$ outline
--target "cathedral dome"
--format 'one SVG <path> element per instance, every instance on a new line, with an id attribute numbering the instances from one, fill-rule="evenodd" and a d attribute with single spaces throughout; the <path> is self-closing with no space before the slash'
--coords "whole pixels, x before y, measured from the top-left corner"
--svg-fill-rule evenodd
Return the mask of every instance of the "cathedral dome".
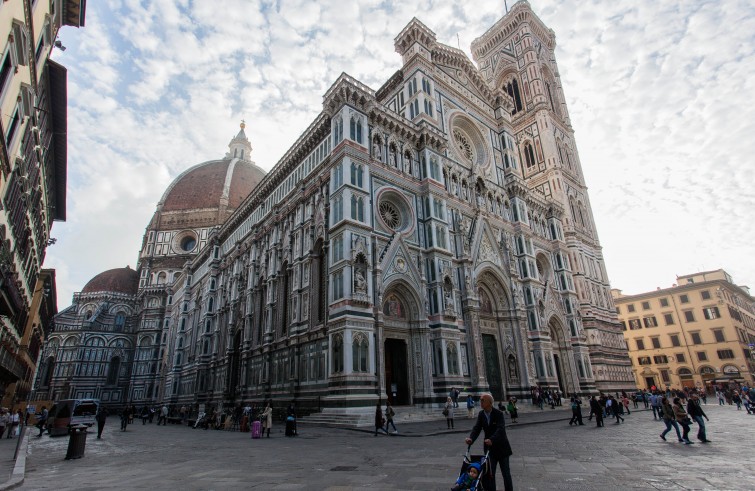
<path id="1" fill-rule="evenodd" d="M 174 181 L 163 196 L 161 211 L 165 212 L 225 208 L 235 210 L 264 176 L 265 172 L 253 163 L 241 160 L 224 159 L 206 162 L 193 167 L 182 174 Z"/>
<path id="2" fill-rule="evenodd" d="M 245 125 L 242 121 L 240 132 L 230 141 L 229 149 L 224 158 L 205 162 L 194 166 L 181 173 L 167 188 L 158 204 L 149 229 L 154 230 L 178 230 L 206 228 L 221 225 L 241 204 L 264 177 L 266 173 L 251 160 L 252 147 L 244 131 Z"/>
<path id="3" fill-rule="evenodd" d="M 137 294 L 138 282 L 138 275 L 136 271 L 128 267 L 108 270 L 97 275 L 88 282 L 80 293 L 112 292 L 133 295 Z"/>

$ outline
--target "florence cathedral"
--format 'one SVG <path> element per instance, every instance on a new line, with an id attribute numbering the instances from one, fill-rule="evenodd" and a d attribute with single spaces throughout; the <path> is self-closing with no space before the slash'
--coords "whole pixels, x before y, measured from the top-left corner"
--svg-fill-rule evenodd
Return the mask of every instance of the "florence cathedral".
<path id="1" fill-rule="evenodd" d="M 325 93 L 321 112 L 267 174 L 255 164 L 243 123 L 224 157 L 189 168 L 167 188 L 146 228 L 136 267 L 114 269 L 95 276 L 55 318 L 54 330 L 43 351 L 35 387 L 37 400 L 95 396 L 107 404 L 233 405 L 270 400 L 279 405 L 292 401 L 309 410 L 374 407 L 378 400 L 406 406 L 431 407 L 443 401 L 453 386 L 477 395 L 488 390 L 498 400 L 512 396 L 527 401 L 533 385 L 586 394 L 631 388 L 634 382 L 607 275 L 556 62 L 554 33 L 534 14 L 523 0 L 471 44 L 472 61 L 460 50 L 437 42 L 435 33 L 415 18 L 394 39 L 403 64 L 377 91 L 343 73 Z"/>

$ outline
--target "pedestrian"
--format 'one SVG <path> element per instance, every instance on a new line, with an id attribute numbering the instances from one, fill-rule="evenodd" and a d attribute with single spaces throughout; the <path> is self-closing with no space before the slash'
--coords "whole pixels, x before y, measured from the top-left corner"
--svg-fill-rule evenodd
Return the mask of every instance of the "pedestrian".
<path id="1" fill-rule="evenodd" d="M 185 423 L 187 416 L 187 409 L 185 405 L 182 405 L 179 411 L 182 423 Z"/>
<path id="2" fill-rule="evenodd" d="M 603 410 L 596 396 L 592 396 L 590 400 L 590 405 L 591 409 L 590 420 L 594 414 L 596 419 L 597 427 L 604 427 L 603 418 Z"/>
<path id="3" fill-rule="evenodd" d="M 454 429 L 454 406 L 451 397 L 448 397 L 444 408 L 443 413 L 446 419 L 447 429 Z M 387 425 L 386 428 L 387 430 Z"/>
<path id="4" fill-rule="evenodd" d="M 721 406 L 725 405 L 725 397 L 723 392 L 718 389 L 716 389 L 715 394 L 718 401 Z"/>
<path id="5" fill-rule="evenodd" d="M 738 391 L 734 391 L 732 398 L 733 403 L 737 406 L 737 410 L 741 410 L 742 402 L 742 400 Z"/>
<path id="6" fill-rule="evenodd" d="M 143 425 L 146 425 L 147 420 L 149 419 L 149 415 L 150 411 L 149 412 L 149 407 L 145 404 L 142 408 L 140 412 L 140 418 L 142 419 Z"/>
<path id="7" fill-rule="evenodd" d="M 482 431 L 484 435 L 484 452 L 488 452 L 490 465 L 489 484 L 484 484 L 484 489 L 496 489 L 495 480 L 496 468 L 500 464 L 505 487 L 505 491 L 513 491 L 513 484 L 510 470 L 509 459 L 512 454 L 512 450 L 506 435 L 504 417 L 502 412 L 493 407 L 493 395 L 486 393 L 480 397 L 481 409 L 478 414 L 476 422 L 465 442 L 468 446 L 472 445 Z"/>
<path id="8" fill-rule="evenodd" d="M 375 425 L 375 429 L 374 436 L 377 436 L 379 430 L 384 432 L 388 434 L 384 427 L 386 425 L 386 421 L 383 415 L 381 404 L 379 400 L 376 404 L 375 419 L 374 421 Z"/>
<path id="9" fill-rule="evenodd" d="M 100 405 L 96 414 L 95 418 L 97 422 L 97 439 L 101 439 L 101 436 L 105 425 L 106 419 L 109 414 L 107 409 L 104 405 Z"/>
<path id="10" fill-rule="evenodd" d="M 753 392 L 751 391 L 747 392 L 743 392 L 742 401 L 743 404 L 748 414 L 752 414 L 753 412 L 751 409 L 752 405 L 752 401 L 750 397 L 749 392 Z"/>
<path id="11" fill-rule="evenodd" d="M 518 415 L 518 410 L 516 404 L 517 400 L 516 397 L 511 397 L 508 402 L 507 409 L 510 415 L 512 424 L 513 423 L 517 423 Z"/>
<path id="12" fill-rule="evenodd" d="M 149 423 L 152 424 L 154 420 L 154 417 L 156 412 L 156 408 L 154 407 L 150 407 L 149 418 Z"/>
<path id="13" fill-rule="evenodd" d="M 262 435 L 264 436 L 266 429 L 267 433 L 267 438 L 270 438 L 270 432 L 272 425 L 272 409 L 270 403 L 268 402 L 265 408 L 261 414 L 260 413 L 260 417 L 262 424 Z"/>
<path id="14" fill-rule="evenodd" d="M 662 397 L 654 392 L 650 397 L 650 402 L 653 413 L 654 419 L 662 419 L 662 415 L 661 404 Z"/>
<path id="15" fill-rule="evenodd" d="M 18 410 L 17 412 L 11 414 L 10 423 L 8 430 L 7 438 L 11 438 L 18 433 L 20 433 L 19 428 L 22 417 L 22 411 Z M 0 439 L 2 436 L 0 434 Z"/>
<path id="16" fill-rule="evenodd" d="M 121 410 L 121 432 L 126 431 L 129 420 L 129 415 L 130 411 L 128 405 Z"/>
<path id="17" fill-rule="evenodd" d="M 157 425 L 160 426 L 162 420 L 162 422 L 163 426 L 167 425 L 167 419 L 169 411 L 167 405 L 163 405 L 160 412 Z"/>
<path id="18" fill-rule="evenodd" d="M 394 422 L 395 411 L 394 411 L 390 402 L 391 401 L 387 401 L 386 404 L 385 416 L 386 418 L 385 430 L 387 433 L 390 424 L 393 428 L 393 434 L 397 434 L 398 432 Z"/>
<path id="19" fill-rule="evenodd" d="M 674 415 L 676 420 L 682 427 L 683 432 L 682 435 L 682 439 L 683 443 L 688 444 L 693 444 L 688 437 L 689 434 L 691 421 L 687 413 L 682 406 L 679 397 L 673 398 L 673 407 Z"/>
<path id="20" fill-rule="evenodd" d="M 582 401 L 578 398 L 577 394 L 573 394 L 570 400 L 571 401 L 572 417 L 569 423 L 570 427 L 573 424 L 584 425 L 582 418 L 581 409 Z"/>
<path id="21" fill-rule="evenodd" d="M 41 407 L 41 412 L 37 414 L 37 421 L 36 426 L 39 430 L 38 438 L 41 438 L 43 434 L 47 421 L 48 415 L 48 411 L 45 405 Z"/>
<path id="22" fill-rule="evenodd" d="M 707 439 L 704 418 L 709 421 L 709 419 L 701 407 L 699 397 L 696 393 L 693 393 L 690 398 L 687 404 L 687 414 L 697 423 L 698 427 L 697 439 L 703 443 L 707 443 L 711 440 Z"/>
<path id="23" fill-rule="evenodd" d="M 11 426 L 11 421 L 8 409 L 2 408 L 0 411 L 0 439 L 4 433 L 6 428 Z"/>
<path id="24" fill-rule="evenodd" d="M 620 406 L 620 402 L 613 398 L 613 396 L 609 395 L 608 400 L 606 404 L 606 411 L 609 415 L 613 414 L 616 418 L 616 424 L 619 424 L 625 420 L 621 415 Z M 610 405 L 610 410 L 608 409 Z"/>
<path id="25" fill-rule="evenodd" d="M 707 395 L 706 390 L 701 390 L 699 396 L 703 403 L 703 404 L 707 405 Z"/>
<path id="26" fill-rule="evenodd" d="M 667 428 L 660 434 L 660 438 L 666 441 L 665 435 L 669 433 L 672 427 L 676 430 L 679 443 L 684 441 L 680 432 L 678 424 L 675 417 L 673 408 L 666 397 L 662 397 L 662 404 L 663 420 Z"/>
<path id="27" fill-rule="evenodd" d="M 287 413 L 285 431 L 285 436 L 290 437 L 297 436 L 297 426 L 295 405 L 293 402 L 287 407 Z"/>
<path id="28" fill-rule="evenodd" d="M 625 392 L 622 396 L 622 401 L 625 411 L 626 409 L 627 415 L 628 415 L 632 414 L 631 413 L 629 409 L 629 400 Z"/>
<path id="29" fill-rule="evenodd" d="M 470 393 L 469 395 L 468 393 L 466 402 L 468 413 L 468 418 L 472 418 L 474 416 L 474 412 L 475 402 L 473 397 Z"/>

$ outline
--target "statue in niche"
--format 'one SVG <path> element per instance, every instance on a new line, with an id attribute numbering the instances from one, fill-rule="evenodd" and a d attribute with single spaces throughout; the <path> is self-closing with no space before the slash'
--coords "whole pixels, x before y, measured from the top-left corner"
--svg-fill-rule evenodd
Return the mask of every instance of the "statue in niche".
<path id="1" fill-rule="evenodd" d="M 412 173 L 411 164 L 411 154 L 408 153 L 404 155 L 403 162 L 403 169 L 405 173 L 410 174 Z"/>
<path id="2" fill-rule="evenodd" d="M 380 140 L 376 137 L 373 141 L 373 147 L 372 145 L 373 154 L 373 158 L 377 159 L 378 160 L 382 160 L 381 149 Z"/>
<path id="3" fill-rule="evenodd" d="M 397 167 L 396 162 L 396 151 L 394 147 L 391 147 L 389 151 L 389 165 L 392 167 Z"/>
<path id="4" fill-rule="evenodd" d="M 518 377 L 517 372 L 516 361 L 515 357 L 512 355 L 508 357 L 508 362 L 509 378 L 512 379 L 517 379 Z"/>
<path id="5" fill-rule="evenodd" d="M 365 278 L 364 273 L 361 269 L 357 269 L 355 273 L 355 278 L 354 283 L 355 293 L 360 294 L 367 294 L 367 283 Z"/>

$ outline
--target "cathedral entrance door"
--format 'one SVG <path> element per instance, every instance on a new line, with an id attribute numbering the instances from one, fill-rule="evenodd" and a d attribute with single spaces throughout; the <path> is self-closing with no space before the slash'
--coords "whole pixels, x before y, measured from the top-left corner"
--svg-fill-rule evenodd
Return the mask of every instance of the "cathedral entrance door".
<path id="1" fill-rule="evenodd" d="M 495 336 L 491 335 L 483 334 L 483 349 L 485 361 L 486 372 L 486 376 L 489 386 L 490 391 L 495 400 L 499 401 L 503 399 L 503 388 L 501 372 Z"/>
<path id="2" fill-rule="evenodd" d="M 387 338 L 385 341 L 385 372 L 386 390 L 388 398 L 392 405 L 406 405 L 411 404 L 409 389 L 408 369 L 407 360 L 407 345 L 404 340 Z"/>
<path id="3" fill-rule="evenodd" d="M 558 383 L 558 387 L 561 393 L 566 395 L 565 386 L 563 381 L 563 377 L 561 367 L 561 363 L 560 356 L 556 354 L 553 355 L 555 368 Z"/>

